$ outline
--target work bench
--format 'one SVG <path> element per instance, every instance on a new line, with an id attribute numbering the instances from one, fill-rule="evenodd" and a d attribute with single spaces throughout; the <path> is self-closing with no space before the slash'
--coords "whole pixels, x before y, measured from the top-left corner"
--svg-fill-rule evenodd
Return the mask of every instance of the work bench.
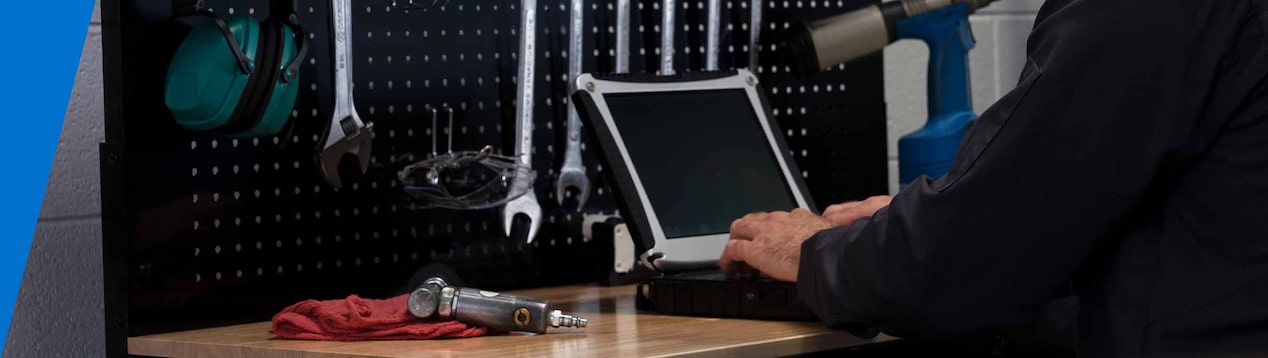
<path id="1" fill-rule="evenodd" d="M 450 6 L 421 11 L 394 6 L 408 1 L 355 1 L 350 12 L 351 62 L 356 113 L 372 125 L 371 167 L 332 186 L 320 159 L 336 114 L 333 0 L 300 2 L 248 0 L 201 0 L 216 17 L 264 20 L 291 10 L 311 42 L 293 87 L 297 89 L 286 131 L 270 135 L 233 137 L 183 126 L 166 103 L 168 70 L 194 27 L 214 23 L 173 11 L 198 2 L 101 0 L 102 66 L 105 121 L 100 152 L 102 244 L 103 327 L 106 356 L 402 356 L 435 354 L 656 356 L 695 353 L 766 356 L 792 354 L 866 343 L 818 324 L 675 317 L 634 312 L 634 287 L 559 286 L 605 281 L 614 271 L 616 241 L 589 238 L 580 233 L 589 218 L 615 216 L 620 210 L 616 185 L 591 133 L 582 131 L 580 161 L 592 184 L 585 205 L 557 197 L 557 180 L 567 158 L 571 59 L 581 57 L 580 72 L 601 75 L 617 72 L 618 53 L 627 52 L 625 74 L 700 73 L 708 70 L 706 45 L 717 44 L 716 71 L 750 70 L 756 75 L 810 196 L 820 206 L 881 195 L 889 191 L 883 56 L 878 54 L 807 77 L 795 76 L 758 50 L 778 48 L 772 29 L 778 24 L 853 11 L 882 1 L 848 0 L 822 2 L 736 0 L 710 1 L 721 7 L 656 0 L 583 0 L 582 34 L 572 31 L 571 1 L 478 0 L 445 2 Z M 428 267 L 442 267 L 463 279 L 463 286 L 513 292 L 549 300 L 592 321 L 585 331 L 561 329 L 542 336 L 498 336 L 446 341 L 341 343 L 279 340 L 262 321 L 288 305 L 307 298 L 382 297 L 409 290 L 412 276 Z M 542 214 L 528 223 L 541 224 L 531 241 L 522 219 L 506 223 L 503 209 L 447 210 L 408 194 L 398 174 L 402 166 L 439 155 L 492 148 L 497 154 L 512 155 L 524 135 L 513 132 L 521 114 L 531 114 L 531 166 L 537 177 L 532 186 Z M 535 65 L 520 64 L 524 24 L 536 24 Z M 531 101 L 516 97 L 521 83 L 534 83 Z M 581 56 L 569 55 L 572 38 L 581 38 Z M 523 4 L 536 2 L 536 19 L 528 19 Z M 659 28 L 690 28 L 663 37 Z M 238 100 L 223 107 L 230 115 Z"/>
<path id="2" fill-rule="evenodd" d="M 761 321 L 673 316 L 637 312 L 634 305 L 635 286 L 604 287 L 589 285 L 513 291 L 509 293 L 547 300 L 568 312 L 590 319 L 589 327 L 582 329 L 554 329 L 543 335 L 510 334 L 461 339 L 404 341 L 339 342 L 288 340 L 275 337 L 266 322 L 128 338 L 128 350 L 131 355 L 161 357 L 333 357 L 538 356 L 621 357 L 686 356 L 773 357 L 835 350 L 895 339 L 884 335 L 870 340 L 861 339 L 841 331 L 831 330 L 818 323 Z"/>

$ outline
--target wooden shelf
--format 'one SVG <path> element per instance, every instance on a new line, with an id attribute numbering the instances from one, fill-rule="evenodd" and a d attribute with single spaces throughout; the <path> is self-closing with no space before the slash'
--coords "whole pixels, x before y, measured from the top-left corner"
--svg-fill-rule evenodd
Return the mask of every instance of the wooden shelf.
<path id="1" fill-rule="evenodd" d="M 510 293 L 548 300 L 567 312 L 577 314 L 590 320 L 589 328 L 581 329 L 555 329 L 544 335 L 518 334 L 462 339 L 418 341 L 337 342 L 287 340 L 274 337 L 267 322 L 128 338 L 129 354 L 159 357 L 341 357 L 553 356 L 640 357 L 665 356 L 779 356 L 836 349 L 894 339 L 884 336 L 868 341 L 815 323 L 761 321 L 671 316 L 637 312 L 634 306 L 635 287 L 567 286 L 563 287 L 517 291 Z"/>

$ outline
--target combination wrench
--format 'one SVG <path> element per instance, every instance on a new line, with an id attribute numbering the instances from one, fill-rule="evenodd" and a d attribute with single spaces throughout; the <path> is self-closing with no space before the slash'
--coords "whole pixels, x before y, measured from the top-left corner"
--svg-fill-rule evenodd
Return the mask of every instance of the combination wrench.
<path id="1" fill-rule="evenodd" d="M 578 192 L 577 210 L 580 211 L 588 200 L 590 188 L 590 182 L 581 158 L 581 122 L 575 107 L 569 105 L 567 128 L 567 139 L 565 156 L 556 185 L 556 196 L 561 206 L 564 202 L 567 187 L 576 188 Z M 583 0 L 571 0 L 570 15 L 569 46 L 568 52 L 569 56 L 569 85 L 568 94 L 577 91 L 575 80 L 582 73 L 583 33 L 584 7 Z"/>
<path id="2" fill-rule="evenodd" d="M 533 122 L 535 65 L 536 4 L 537 0 L 521 0 L 522 22 L 520 31 L 518 86 L 515 131 L 517 137 L 515 141 L 515 155 L 525 167 L 531 168 Z M 525 194 L 507 203 L 504 208 L 503 217 L 503 227 L 507 236 L 511 237 L 515 216 L 525 215 L 529 221 L 528 244 L 533 241 L 540 227 L 541 211 L 534 189 L 530 186 Z M 514 186 L 530 185 L 530 178 L 518 176 L 514 179 Z"/>
<path id="3" fill-rule="evenodd" d="M 350 153 L 356 155 L 361 173 L 365 173 L 370 163 L 373 125 L 364 123 L 356 112 L 352 97 L 352 88 L 351 40 L 348 35 L 351 27 L 351 18 L 348 12 L 351 0 L 331 0 L 332 54 L 334 74 L 334 106 L 332 122 L 324 140 L 324 145 L 318 156 L 322 172 L 330 184 L 336 187 L 343 186 L 338 167 L 344 155 Z"/>

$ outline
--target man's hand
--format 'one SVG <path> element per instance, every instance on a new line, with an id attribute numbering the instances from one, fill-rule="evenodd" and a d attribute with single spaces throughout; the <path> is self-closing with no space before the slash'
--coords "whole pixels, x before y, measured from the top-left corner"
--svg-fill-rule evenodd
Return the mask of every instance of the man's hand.
<path id="1" fill-rule="evenodd" d="M 799 267 L 802 243 L 818 232 L 833 227 L 831 222 L 804 209 L 796 209 L 790 212 L 753 213 L 733 222 L 730 232 L 731 236 L 721 257 L 720 264 L 729 277 L 746 268 L 753 268 L 778 280 L 796 282 Z"/>
<path id="2" fill-rule="evenodd" d="M 846 226 L 861 218 L 872 216 L 877 210 L 890 205 L 892 198 L 889 196 L 874 196 L 862 201 L 848 202 L 829 206 L 823 213 L 823 217 L 837 226 Z"/>

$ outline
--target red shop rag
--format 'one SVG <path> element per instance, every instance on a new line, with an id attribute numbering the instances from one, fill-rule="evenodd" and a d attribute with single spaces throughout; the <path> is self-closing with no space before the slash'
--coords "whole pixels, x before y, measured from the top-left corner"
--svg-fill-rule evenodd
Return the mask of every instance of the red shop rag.
<path id="1" fill-rule="evenodd" d="M 289 306 L 272 318 L 272 332 L 279 337 L 290 339 L 340 341 L 392 340 L 424 340 L 442 338 L 463 338 L 483 336 L 489 333 L 486 328 L 470 326 L 459 321 L 417 318 L 409 312 L 407 306 L 408 294 L 386 299 L 366 299 L 353 295 L 341 300 L 308 300 Z"/>

